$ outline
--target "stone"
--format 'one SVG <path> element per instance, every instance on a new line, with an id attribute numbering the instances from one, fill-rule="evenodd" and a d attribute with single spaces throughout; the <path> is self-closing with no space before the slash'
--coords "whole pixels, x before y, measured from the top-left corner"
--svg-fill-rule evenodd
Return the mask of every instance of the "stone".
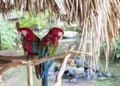
<path id="1" fill-rule="evenodd" d="M 112 73 L 108 72 L 106 74 L 107 77 L 112 77 L 114 75 Z"/>
<path id="2" fill-rule="evenodd" d="M 69 38 L 77 38 L 78 34 L 78 32 L 76 31 L 64 31 L 64 36 L 62 37 Z"/>

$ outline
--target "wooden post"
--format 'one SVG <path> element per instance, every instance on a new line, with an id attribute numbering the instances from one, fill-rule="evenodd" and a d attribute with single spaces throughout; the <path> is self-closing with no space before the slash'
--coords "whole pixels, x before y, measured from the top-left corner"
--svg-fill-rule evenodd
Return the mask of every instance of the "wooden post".
<path id="1" fill-rule="evenodd" d="M 1 31 L 0 34 L 0 51 L 2 48 L 1 37 Z"/>
<path id="2" fill-rule="evenodd" d="M 0 86 L 3 86 L 2 79 L 2 75 L 0 75 Z"/>
<path id="3" fill-rule="evenodd" d="M 29 66 L 27 66 L 28 78 L 28 86 L 33 86 L 33 81 L 32 70 L 32 66 L 27 65 Z"/>

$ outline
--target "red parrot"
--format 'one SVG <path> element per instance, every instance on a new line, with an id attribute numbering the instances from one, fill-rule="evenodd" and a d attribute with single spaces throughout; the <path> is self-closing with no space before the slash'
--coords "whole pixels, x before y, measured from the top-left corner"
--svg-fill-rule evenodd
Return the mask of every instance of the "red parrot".
<path id="1" fill-rule="evenodd" d="M 55 27 L 51 28 L 53 29 L 50 29 L 46 36 L 42 38 L 41 43 L 40 47 L 39 45 L 40 48 L 38 49 L 42 49 L 38 51 L 41 51 L 39 53 L 41 58 L 43 58 L 47 56 L 54 55 L 55 55 L 55 52 L 58 45 L 58 41 L 64 34 L 63 30 L 59 28 Z M 55 60 L 50 60 L 45 62 L 44 61 L 41 65 L 40 63 L 41 68 L 40 69 L 42 73 L 40 74 L 40 78 L 42 78 L 42 86 L 48 86 L 48 71 L 54 61 Z"/>
<path id="2" fill-rule="evenodd" d="M 41 41 L 33 32 L 31 29 L 27 28 L 20 28 L 19 24 L 17 21 L 16 26 L 18 30 L 18 33 L 20 37 L 23 47 L 25 54 L 27 54 L 27 58 L 32 58 L 32 60 L 34 55 L 38 55 L 38 49 L 39 51 L 38 47 Z M 39 66 L 37 65 L 35 65 L 35 69 L 37 78 L 39 78 L 40 70 L 39 71 Z"/>

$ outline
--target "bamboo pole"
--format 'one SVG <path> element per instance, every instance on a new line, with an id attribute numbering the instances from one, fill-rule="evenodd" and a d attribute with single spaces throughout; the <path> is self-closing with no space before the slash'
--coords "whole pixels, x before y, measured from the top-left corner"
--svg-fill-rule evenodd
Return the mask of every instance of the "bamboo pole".
<path id="1" fill-rule="evenodd" d="M 32 66 L 28 65 L 27 67 L 28 79 L 28 86 L 33 86 L 33 81 L 32 70 Z"/>

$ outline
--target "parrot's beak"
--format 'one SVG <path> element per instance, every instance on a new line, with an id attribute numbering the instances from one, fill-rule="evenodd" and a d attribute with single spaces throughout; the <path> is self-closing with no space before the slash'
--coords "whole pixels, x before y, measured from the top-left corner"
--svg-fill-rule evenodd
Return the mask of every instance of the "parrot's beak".
<path id="1" fill-rule="evenodd" d="M 59 39 L 60 41 L 63 37 L 63 33 L 61 32 L 59 32 Z"/>
<path id="2" fill-rule="evenodd" d="M 18 32 L 20 40 L 23 41 L 23 37 L 24 38 L 22 33 L 20 32 Z"/>
<path id="3" fill-rule="evenodd" d="M 22 32 L 18 31 L 18 36 L 21 40 L 21 33 Z"/>
<path id="4" fill-rule="evenodd" d="M 26 37 L 22 34 L 21 33 L 21 38 L 20 38 L 22 42 L 23 42 L 23 41 L 25 38 Z"/>
<path id="5" fill-rule="evenodd" d="M 26 31 L 22 31 L 22 32 L 19 31 L 18 33 L 21 41 L 23 41 L 24 40 L 27 33 Z"/>
<path id="6" fill-rule="evenodd" d="M 63 37 L 63 35 L 59 37 L 59 39 L 60 41 Z"/>

